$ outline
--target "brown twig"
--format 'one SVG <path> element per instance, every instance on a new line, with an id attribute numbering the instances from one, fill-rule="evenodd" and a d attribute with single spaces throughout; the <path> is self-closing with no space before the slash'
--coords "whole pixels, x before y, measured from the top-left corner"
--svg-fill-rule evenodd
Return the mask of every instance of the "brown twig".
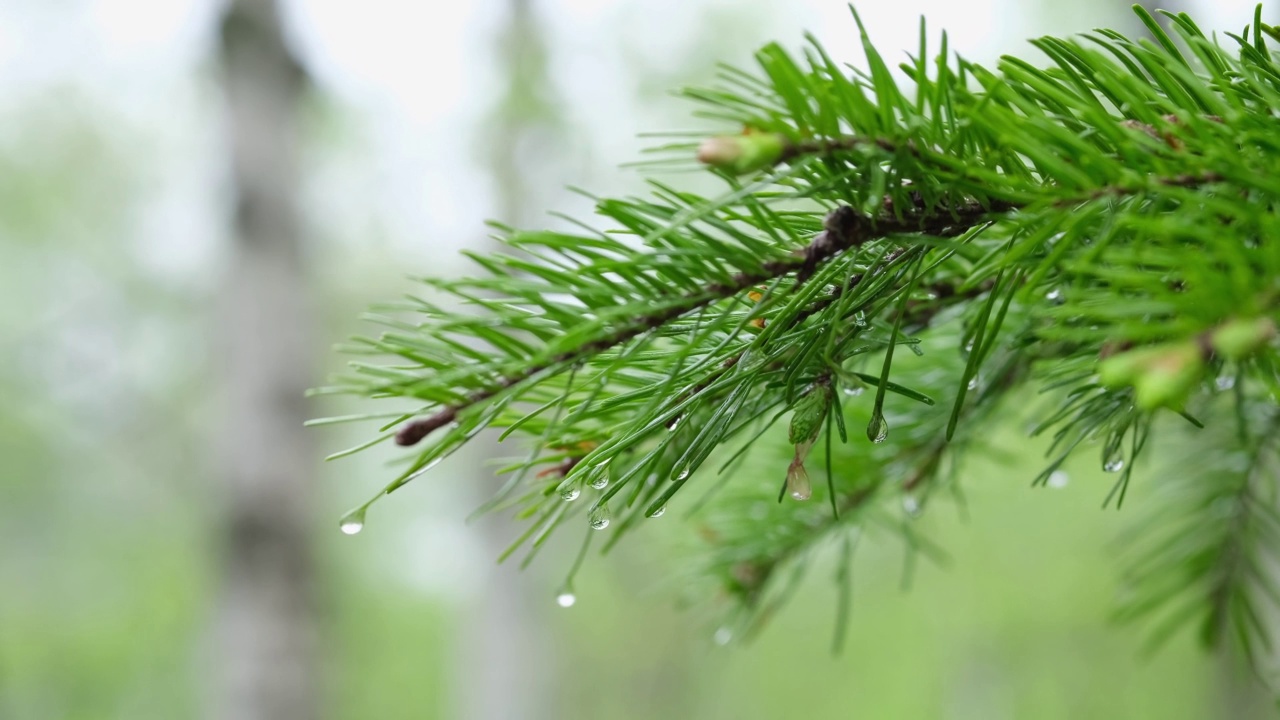
<path id="1" fill-rule="evenodd" d="M 553 365 L 569 364 L 617 345 L 663 325 L 687 312 L 748 290 L 753 286 L 795 272 L 797 286 L 810 278 L 819 266 L 847 250 L 861 246 L 870 241 L 897 234 L 918 233 L 941 237 L 956 236 L 985 221 L 989 215 L 1013 209 L 1011 205 L 1002 202 L 989 207 L 974 202 L 958 208 L 930 213 L 921 211 L 898 217 L 870 218 L 847 206 L 838 207 L 828 216 L 825 229 L 817 234 L 804 249 L 790 256 L 768 261 L 757 270 L 737 273 L 729 281 L 710 283 L 703 290 L 683 296 L 680 301 L 626 325 L 616 331 L 552 358 Z M 435 430 L 455 421 L 459 412 L 481 402 L 545 370 L 548 365 L 536 364 L 516 374 L 505 377 L 491 388 L 474 392 L 462 401 L 445 406 L 433 414 L 406 424 L 396 433 L 395 442 L 403 446 L 414 445 Z"/>

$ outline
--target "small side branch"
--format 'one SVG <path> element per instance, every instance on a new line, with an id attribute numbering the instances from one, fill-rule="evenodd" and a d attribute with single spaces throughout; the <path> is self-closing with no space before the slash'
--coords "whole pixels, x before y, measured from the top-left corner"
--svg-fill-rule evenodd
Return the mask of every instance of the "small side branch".
<path id="1" fill-rule="evenodd" d="M 900 219 L 896 217 L 871 218 L 847 206 L 838 207 L 828 215 L 825 228 L 802 250 L 788 257 L 766 262 L 758 270 L 736 273 L 729 281 L 712 283 L 699 292 L 683 296 L 680 301 L 626 325 L 616 331 L 552 358 L 552 363 L 559 365 L 574 363 L 662 326 L 686 313 L 743 292 L 756 285 L 794 273 L 798 285 L 811 277 L 818 267 L 844 252 L 859 247 L 871 241 L 898 234 L 922 234 L 941 237 L 956 236 L 988 220 L 991 215 L 1012 209 L 1007 204 L 987 207 L 974 202 L 948 211 L 916 212 Z M 402 446 L 412 446 L 434 431 L 455 421 L 459 413 L 492 397 L 499 392 L 522 382 L 546 369 L 547 365 L 535 364 L 517 374 L 507 376 L 490 388 L 471 393 L 464 401 L 443 407 L 432 415 L 408 423 L 396 433 L 395 442 Z"/>

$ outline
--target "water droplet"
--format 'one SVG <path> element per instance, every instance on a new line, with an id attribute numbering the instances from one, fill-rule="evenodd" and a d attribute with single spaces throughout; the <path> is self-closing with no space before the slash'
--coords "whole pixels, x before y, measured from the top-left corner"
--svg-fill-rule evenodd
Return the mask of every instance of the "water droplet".
<path id="1" fill-rule="evenodd" d="M 650 518 L 658 518 L 664 515 L 666 511 L 665 505 L 655 510 L 647 516 Z"/>
<path id="2" fill-rule="evenodd" d="M 920 347 L 919 343 L 912 343 L 908 345 L 908 346 L 912 353 L 921 358 L 925 354 L 924 350 Z"/>
<path id="3" fill-rule="evenodd" d="M 854 317 L 854 323 L 859 327 L 867 327 L 867 320 L 864 311 L 858 311 Z"/>
<path id="4" fill-rule="evenodd" d="M 1067 486 L 1069 482 L 1069 477 L 1068 473 L 1062 470 L 1055 470 L 1047 477 L 1047 486 L 1051 488 L 1059 489 Z"/>
<path id="5" fill-rule="evenodd" d="M 856 397 L 862 395 L 866 389 L 860 385 L 850 385 L 842 388 L 842 392 L 846 395 L 852 397 Z"/>
<path id="6" fill-rule="evenodd" d="M 577 499 L 580 495 L 580 490 L 576 487 L 570 487 L 561 491 L 560 494 L 561 499 L 567 502 L 571 502 Z"/>
<path id="7" fill-rule="evenodd" d="M 426 465 L 414 472 L 405 479 L 405 481 L 414 480 L 428 472 L 443 461 L 445 457 L 438 457 L 431 461 Z"/>
<path id="8" fill-rule="evenodd" d="M 1215 386 L 1220 391 L 1225 391 L 1233 389 L 1236 381 L 1234 376 L 1226 375 L 1218 377 L 1215 381 Z"/>
<path id="9" fill-rule="evenodd" d="M 968 380 L 967 387 L 970 390 L 974 390 L 978 387 L 979 383 L 979 379 L 976 375 Z"/>
<path id="10" fill-rule="evenodd" d="M 686 467 L 677 474 L 675 479 L 678 481 L 682 481 L 688 478 L 690 474 L 690 468 Z"/>
<path id="11" fill-rule="evenodd" d="M 734 635 L 728 627 L 721 627 L 714 632 L 713 639 L 716 645 L 724 646 L 730 643 Z"/>
<path id="12" fill-rule="evenodd" d="M 973 351 L 974 345 L 974 341 L 971 339 L 964 344 L 963 351 L 966 356 Z"/>
<path id="13" fill-rule="evenodd" d="M 681 422 L 682 416 L 678 415 L 674 417 L 667 423 L 666 428 L 670 431 L 675 431 Z"/>
<path id="14" fill-rule="evenodd" d="M 874 443 L 881 443 L 887 438 L 889 427 L 887 422 L 881 413 L 877 411 L 872 417 L 867 428 L 867 437 Z"/>
<path id="15" fill-rule="evenodd" d="M 934 292 L 927 292 L 926 295 L 926 299 L 930 301 L 937 300 L 939 296 Z"/>
<path id="16" fill-rule="evenodd" d="M 1059 303 L 1062 299 L 1062 293 L 1059 289 L 1055 288 L 1046 293 L 1045 298 L 1053 303 Z"/>
<path id="17" fill-rule="evenodd" d="M 576 597 L 572 592 L 565 590 L 567 591 L 562 591 L 557 595 L 556 600 L 557 604 L 561 607 L 566 608 L 573 606 L 576 601 Z"/>
<path id="18" fill-rule="evenodd" d="M 350 535 L 354 535 L 360 532 L 364 528 L 365 517 L 367 506 L 362 506 L 349 512 L 340 519 L 340 530 L 345 534 Z"/>
<path id="19" fill-rule="evenodd" d="M 609 483 L 609 478 L 607 474 L 601 474 L 600 476 L 591 480 L 589 484 L 594 489 L 600 490 L 605 488 Z"/>
<path id="20" fill-rule="evenodd" d="M 902 501 L 902 506 L 905 513 L 910 516 L 914 517 L 920 515 L 922 508 L 920 503 L 917 498 L 911 495 L 904 495 Z"/>
<path id="21" fill-rule="evenodd" d="M 591 528 L 597 530 L 602 530 L 608 527 L 610 523 L 609 511 L 606 505 L 599 505 L 590 512 L 589 523 Z"/>
<path id="22" fill-rule="evenodd" d="M 1109 460 L 1104 463 L 1103 468 L 1104 472 L 1113 473 L 1121 471 L 1125 465 L 1125 461 L 1121 458 L 1117 457 Z"/>
<path id="23" fill-rule="evenodd" d="M 790 464 L 786 477 L 786 486 L 791 497 L 798 501 L 808 500 L 812 494 L 811 486 L 804 464 L 797 459 Z"/>

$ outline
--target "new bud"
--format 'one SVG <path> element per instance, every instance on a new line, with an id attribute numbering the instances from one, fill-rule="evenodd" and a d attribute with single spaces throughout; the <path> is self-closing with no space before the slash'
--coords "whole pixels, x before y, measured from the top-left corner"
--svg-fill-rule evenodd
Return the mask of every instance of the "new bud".
<path id="1" fill-rule="evenodd" d="M 829 383 L 816 383 L 810 391 L 796 403 L 789 429 L 789 439 L 792 444 L 798 445 L 811 442 L 817 437 L 830 408 L 832 391 Z"/>
<path id="2" fill-rule="evenodd" d="M 786 144 L 782 135 L 775 133 L 762 133 L 751 132 L 740 135 L 712 137 L 703 142 L 698 150 L 697 159 L 702 163 L 735 175 L 747 174 L 772 166 L 781 160 Z"/>
<path id="3" fill-rule="evenodd" d="M 1134 387 L 1136 404 L 1142 409 L 1150 410 L 1163 406 L 1177 407 L 1194 388 L 1204 372 L 1206 361 L 1199 342 L 1191 340 L 1140 348 L 1109 357 L 1099 365 L 1099 380 L 1104 387 L 1115 389 L 1130 385 Z"/>
<path id="4" fill-rule="evenodd" d="M 1216 353 L 1230 360 L 1240 360 L 1254 353 L 1276 336 L 1276 326 L 1270 318 L 1260 317 L 1261 318 L 1231 320 L 1214 330 L 1210 337 L 1210 344 Z"/>
<path id="5" fill-rule="evenodd" d="M 1205 368 L 1205 358 L 1200 346 L 1194 340 L 1164 347 L 1164 352 L 1152 360 L 1143 373 L 1134 383 L 1136 404 L 1142 409 L 1149 410 L 1164 406 L 1176 407 L 1180 406 L 1202 376 Z"/>

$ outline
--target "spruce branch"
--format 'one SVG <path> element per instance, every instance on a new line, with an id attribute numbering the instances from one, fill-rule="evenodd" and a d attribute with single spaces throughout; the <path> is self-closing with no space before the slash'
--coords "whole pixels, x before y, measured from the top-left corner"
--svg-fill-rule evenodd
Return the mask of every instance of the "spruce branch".
<path id="1" fill-rule="evenodd" d="M 825 226 L 804 249 L 788 257 L 766 262 L 756 272 L 738 272 L 726 282 L 712 282 L 699 292 L 687 294 L 681 300 L 575 349 L 561 353 L 551 359 L 551 364 L 565 366 L 614 347 L 645 332 L 654 330 L 693 310 L 741 293 L 756 285 L 788 275 L 794 275 L 797 286 L 812 276 L 817 266 L 848 250 L 859 248 L 871 240 L 916 233 L 942 238 L 956 236 L 982 223 L 993 210 L 972 203 L 962 208 L 929 212 L 917 211 L 902 219 L 895 217 L 868 218 L 847 206 L 841 206 L 827 216 Z M 396 444 L 411 447 L 432 432 L 453 422 L 461 411 L 491 398 L 500 390 L 510 388 L 546 370 L 546 365 L 530 365 L 519 374 L 499 378 L 493 388 L 474 392 L 458 403 L 446 406 L 427 417 L 407 423 L 395 435 Z M 817 304 L 813 309 L 805 312 L 799 320 L 820 310 L 825 304 Z M 839 296 L 834 293 L 824 299 L 827 304 Z"/>
<path id="2" fill-rule="evenodd" d="M 895 74 L 861 29 L 866 69 L 849 71 L 812 40 L 799 59 L 775 44 L 757 53 L 758 74 L 725 68 L 717 86 L 684 91 L 724 132 L 683 136 L 655 150 L 658 166 L 702 166 L 726 185 L 722 194 L 704 197 L 652 180 L 644 197 L 595 199 L 605 230 L 574 221 L 572 230 L 523 231 L 499 226 L 503 252 L 469 255 L 481 272 L 462 279 L 424 278 L 423 291 L 368 316 L 384 331 L 343 348 L 360 358 L 325 391 L 408 402 L 392 412 L 337 419 L 381 422 L 376 438 L 337 457 L 385 440 L 419 449 L 375 499 L 405 485 L 487 428 L 525 439 L 529 454 L 502 469 L 510 478 L 486 509 L 512 512 L 529 525 L 504 557 L 524 548 L 530 561 L 556 530 L 573 521 L 610 534 L 603 551 L 674 502 L 696 518 L 704 539 L 695 566 L 735 604 L 743 628 L 757 627 L 791 591 L 810 558 L 833 541 L 850 563 L 858 533 L 895 532 L 915 552 L 944 557 L 910 522 L 941 491 L 960 499 L 963 459 L 1010 410 L 1051 438 L 1045 467 L 1032 485 L 1046 485 L 1076 453 L 1097 449 L 1101 468 L 1117 476 L 1102 504 L 1121 506 L 1139 460 L 1158 439 L 1185 426 L 1208 456 L 1219 433 L 1231 430 L 1245 455 L 1270 468 L 1263 428 L 1280 395 L 1277 325 L 1280 316 L 1280 186 L 1280 65 L 1260 16 L 1227 46 L 1205 36 L 1186 15 L 1168 14 L 1169 32 L 1138 10 L 1157 42 L 1136 41 L 1114 31 L 1031 41 L 1050 60 L 1047 68 L 1007 56 L 993 69 L 922 46 Z M 1194 520 L 1208 511 L 1203 503 L 1162 512 L 1138 534 L 1157 538 L 1173 526 L 1218 549 L 1191 580 L 1175 571 L 1175 556 L 1158 555 L 1136 584 L 1138 609 L 1159 606 L 1158 594 L 1230 618 L 1237 632 L 1258 639 L 1255 598 L 1270 587 L 1243 558 L 1258 558 L 1271 526 L 1251 519 L 1246 531 Z M 1263 473 L 1246 473 L 1249 517 L 1262 517 L 1274 480 Z M 344 527 L 361 527 L 371 499 L 344 519 Z M 1236 401 L 1221 402 L 1228 367 Z M 837 575 L 847 608 L 848 566 Z M 1238 483 L 1212 497 L 1241 497 Z M 703 487 L 700 499 L 684 502 L 689 487 Z"/>

